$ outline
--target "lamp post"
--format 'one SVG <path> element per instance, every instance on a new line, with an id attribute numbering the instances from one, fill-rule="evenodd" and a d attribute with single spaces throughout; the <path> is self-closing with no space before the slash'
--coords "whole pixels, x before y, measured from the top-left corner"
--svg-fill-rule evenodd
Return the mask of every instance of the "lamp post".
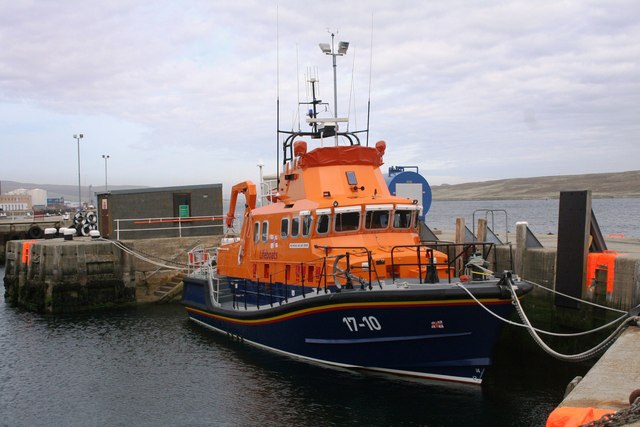
<path id="1" fill-rule="evenodd" d="M 78 186 L 79 206 L 79 210 L 82 210 L 81 196 L 81 192 L 80 163 L 80 139 L 84 138 L 83 137 L 83 134 L 75 134 L 74 133 L 73 138 L 77 140 L 78 163 Z"/>
<path id="2" fill-rule="evenodd" d="M 345 55 L 349 46 L 349 42 L 340 41 L 338 45 L 338 50 L 336 53 L 334 43 L 335 33 L 331 33 L 331 46 L 327 43 L 320 43 L 319 46 L 322 51 L 326 54 L 332 56 L 333 62 L 334 91 L 334 117 L 337 118 L 338 117 L 337 108 L 337 85 L 336 62 L 336 56 L 341 56 Z"/>
<path id="3" fill-rule="evenodd" d="M 102 158 L 104 159 L 105 163 L 105 192 L 108 192 L 107 169 L 107 160 L 111 157 L 108 155 L 104 155 L 103 153 Z"/>

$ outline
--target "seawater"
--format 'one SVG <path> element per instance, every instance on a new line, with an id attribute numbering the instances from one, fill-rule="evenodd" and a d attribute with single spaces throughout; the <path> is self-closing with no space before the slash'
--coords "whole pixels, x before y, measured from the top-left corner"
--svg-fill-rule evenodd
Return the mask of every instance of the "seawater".
<path id="1" fill-rule="evenodd" d="M 393 377 L 336 369 L 299 361 L 259 349 L 213 333 L 191 323 L 180 305 L 143 305 L 132 308 L 62 316 L 39 315 L 11 306 L 1 298 L 0 306 L 0 425 L 15 426 L 305 426 L 343 426 L 543 426 L 548 415 L 562 399 L 566 385 L 576 376 L 585 374 L 589 366 L 558 362 L 535 348 L 526 350 L 503 334 L 493 365 L 486 372 L 482 386 L 403 380 Z"/>
<path id="2" fill-rule="evenodd" d="M 329 368 L 270 353 L 207 331 L 191 323 L 180 305 L 151 305 L 87 314 L 56 316 L 39 315 L 8 305 L 2 296 L 0 305 L 0 426 L 116 426 L 129 425 L 152 426 L 253 426 L 312 425 L 433 426 L 543 426 L 548 415 L 562 399 L 566 385 L 576 376 L 585 374 L 590 366 L 559 362 L 535 348 L 520 345 L 525 332 L 520 330 L 503 335 L 494 358 L 494 365 L 486 370 L 482 387 L 402 379 Z M 462 217 L 471 226 L 475 209 L 505 209 L 508 214 L 494 213 L 494 231 L 502 233 L 505 228 L 513 233 L 516 221 L 526 221 L 535 233 L 557 233 L 558 200 L 434 201 L 426 221 L 433 228 L 453 230 L 456 217 Z M 593 199 L 593 208 L 604 235 L 621 233 L 629 237 L 640 237 L 640 199 Z"/>
<path id="3" fill-rule="evenodd" d="M 494 214 L 484 211 L 478 211 L 475 215 L 476 227 L 478 218 L 487 218 L 489 226 L 494 223 L 493 231 L 504 235 L 506 229 L 510 233 L 515 232 L 515 224 L 519 221 L 527 221 L 532 232 L 542 234 L 558 234 L 559 199 L 538 199 L 536 200 L 500 200 L 466 201 L 434 201 L 425 219 L 426 224 L 432 229 L 436 228 L 442 230 L 455 230 L 455 218 L 465 218 L 465 223 L 469 229 L 473 229 L 474 223 L 474 210 L 495 210 Z M 640 238 L 640 198 L 593 198 L 592 207 L 602 233 L 606 237 L 610 234 L 624 234 L 625 237 Z M 498 210 L 506 210 L 506 214 Z"/>

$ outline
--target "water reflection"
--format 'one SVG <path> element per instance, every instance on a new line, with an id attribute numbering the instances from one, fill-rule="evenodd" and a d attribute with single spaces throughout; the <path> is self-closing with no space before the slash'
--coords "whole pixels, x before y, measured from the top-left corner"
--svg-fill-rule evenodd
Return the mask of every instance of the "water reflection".
<path id="1" fill-rule="evenodd" d="M 575 376 L 577 368 L 555 363 L 542 355 L 519 354 L 507 343 L 496 356 L 497 366 L 487 371 L 484 387 L 419 381 L 406 381 L 387 376 L 324 367 L 273 354 L 213 333 L 189 322 L 180 305 L 149 306 L 90 314 L 58 316 L 42 316 L 11 307 L 2 300 L 0 304 L 0 353 L 4 356 L 0 368 L 0 412 L 6 425 L 394 425 L 427 425 L 432 426 L 477 425 L 497 426 L 543 425 L 547 414 L 560 400 L 565 385 Z"/>

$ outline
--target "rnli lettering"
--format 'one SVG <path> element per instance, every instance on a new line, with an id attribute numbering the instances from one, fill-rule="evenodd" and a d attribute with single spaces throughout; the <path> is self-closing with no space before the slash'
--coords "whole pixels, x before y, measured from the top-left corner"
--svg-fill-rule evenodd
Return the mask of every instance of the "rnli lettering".
<path id="1" fill-rule="evenodd" d="M 275 251 L 261 250 L 259 254 L 260 258 L 263 259 L 273 260 L 277 259 L 278 255 L 277 251 Z"/>

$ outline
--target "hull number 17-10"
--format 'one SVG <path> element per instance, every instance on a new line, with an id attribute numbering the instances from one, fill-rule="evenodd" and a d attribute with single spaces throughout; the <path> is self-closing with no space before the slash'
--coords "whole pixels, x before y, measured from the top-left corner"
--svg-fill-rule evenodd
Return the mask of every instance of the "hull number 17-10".
<path id="1" fill-rule="evenodd" d="M 343 317 L 342 322 L 347 325 L 350 332 L 356 332 L 359 330 L 363 330 L 378 331 L 382 329 L 381 325 L 375 316 L 363 316 L 360 320 L 355 317 Z"/>

